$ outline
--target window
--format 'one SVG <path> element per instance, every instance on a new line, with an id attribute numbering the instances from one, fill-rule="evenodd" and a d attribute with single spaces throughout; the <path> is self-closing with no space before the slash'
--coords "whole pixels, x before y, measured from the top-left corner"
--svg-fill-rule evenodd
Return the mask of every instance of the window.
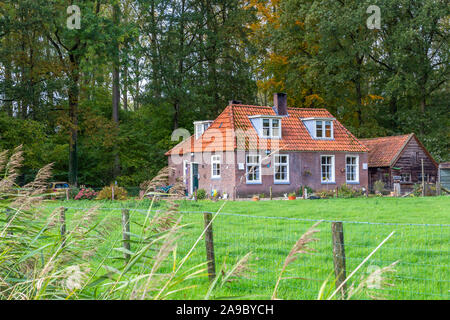
<path id="1" fill-rule="evenodd" d="M 435 176 L 430 174 L 431 173 L 425 173 L 424 176 L 424 182 L 435 182 Z M 421 183 L 422 181 L 422 175 L 420 172 L 418 175 L 418 182 Z"/>
<path id="2" fill-rule="evenodd" d="M 266 138 L 279 138 L 281 135 L 281 123 L 280 119 L 270 119 L 264 118 L 266 119 L 262 119 L 262 136 Z"/>
<path id="3" fill-rule="evenodd" d="M 269 137 L 271 136 L 270 131 L 270 119 L 263 119 L 263 129 L 262 134 L 263 132 L 263 137 Z"/>
<path id="4" fill-rule="evenodd" d="M 197 122 L 194 122 L 195 128 L 195 135 L 196 139 L 200 138 L 204 132 L 208 129 L 212 122 L 213 121 L 201 121 Z"/>
<path id="5" fill-rule="evenodd" d="M 187 175 L 188 166 L 188 162 L 187 160 L 183 160 L 183 181 L 185 185 L 187 182 L 187 177 L 186 179 Z"/>
<path id="6" fill-rule="evenodd" d="M 214 178 L 220 178 L 221 176 L 221 156 L 219 155 L 213 155 L 211 158 L 211 177 Z"/>
<path id="7" fill-rule="evenodd" d="M 275 155 L 274 158 L 274 181 L 277 182 L 289 182 L 289 156 L 287 155 Z"/>
<path id="8" fill-rule="evenodd" d="M 334 173 L 334 156 L 321 156 L 321 182 L 324 183 L 333 183 L 334 181 L 335 174 Z"/>
<path id="9" fill-rule="evenodd" d="M 332 136 L 332 128 L 331 121 L 325 121 L 325 137 L 327 138 L 331 138 Z"/>
<path id="10" fill-rule="evenodd" d="M 261 171 L 260 156 L 258 155 L 247 155 L 246 158 L 246 171 L 247 183 L 260 183 L 261 181 Z"/>
<path id="11" fill-rule="evenodd" d="M 329 139 L 333 138 L 332 129 L 332 121 L 326 120 L 328 121 L 318 120 L 316 122 L 316 138 L 329 138 Z"/>
<path id="12" fill-rule="evenodd" d="M 316 137 L 318 137 L 318 138 L 323 136 L 323 122 L 321 121 L 316 121 Z"/>
<path id="13" fill-rule="evenodd" d="M 411 182 L 411 173 L 401 173 L 401 179 L 400 181 L 404 183 L 408 183 Z"/>
<path id="14" fill-rule="evenodd" d="M 359 157 L 357 156 L 346 156 L 346 181 L 349 182 L 359 182 Z"/>

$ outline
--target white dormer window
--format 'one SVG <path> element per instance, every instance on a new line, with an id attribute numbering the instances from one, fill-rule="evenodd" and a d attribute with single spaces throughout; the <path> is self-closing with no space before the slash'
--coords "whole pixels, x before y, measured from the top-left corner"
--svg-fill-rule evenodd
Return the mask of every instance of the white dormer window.
<path id="1" fill-rule="evenodd" d="M 332 121 L 328 120 L 316 120 L 315 125 L 316 123 L 316 138 L 326 138 L 331 139 L 333 136 L 333 126 Z"/>
<path id="2" fill-rule="evenodd" d="M 209 127 L 212 123 L 214 121 L 209 121 L 209 120 L 207 121 L 198 121 L 194 122 L 195 136 L 196 139 L 200 138 L 202 135 Z"/>
<path id="3" fill-rule="evenodd" d="M 280 121 L 279 119 L 269 118 L 263 118 L 262 121 L 262 136 L 265 138 L 280 138 L 281 134 L 281 128 Z"/>
<path id="4" fill-rule="evenodd" d="M 311 136 L 311 138 L 315 139 L 334 140 L 334 122 L 335 118 L 329 117 L 311 117 L 307 118 L 300 118 Z"/>

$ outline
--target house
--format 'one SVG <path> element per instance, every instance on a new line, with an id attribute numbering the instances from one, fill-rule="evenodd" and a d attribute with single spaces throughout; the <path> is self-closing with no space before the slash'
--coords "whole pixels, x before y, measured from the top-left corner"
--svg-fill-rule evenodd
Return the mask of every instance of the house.
<path id="1" fill-rule="evenodd" d="M 250 197 L 255 194 L 269 194 L 271 188 L 273 196 L 297 191 L 303 186 L 311 187 L 315 191 L 336 189 L 339 185 L 346 184 L 359 189 L 368 188 L 368 149 L 325 109 L 305 108 L 288 108 L 286 94 L 279 93 L 274 95 L 274 107 L 264 106 L 245 105 L 238 101 L 232 101 L 214 121 L 195 121 L 195 134 L 183 141 L 166 153 L 169 165 L 172 169 L 169 178 L 171 185 L 178 177 L 183 178 L 187 193 L 191 194 L 200 187 L 208 192 L 215 190 L 220 194 L 233 198 L 240 197 Z"/>
<path id="2" fill-rule="evenodd" d="M 422 183 L 422 161 L 423 159 L 424 181 L 427 183 L 435 183 L 437 177 L 438 165 L 414 133 L 405 135 L 382 137 L 370 139 L 361 139 L 360 141 L 366 145 L 369 149 L 369 187 L 373 192 L 373 186 L 376 181 L 380 180 L 384 182 L 386 188 L 392 189 L 394 181 L 400 181 L 401 192 L 408 192 L 413 190 L 415 184 Z"/>

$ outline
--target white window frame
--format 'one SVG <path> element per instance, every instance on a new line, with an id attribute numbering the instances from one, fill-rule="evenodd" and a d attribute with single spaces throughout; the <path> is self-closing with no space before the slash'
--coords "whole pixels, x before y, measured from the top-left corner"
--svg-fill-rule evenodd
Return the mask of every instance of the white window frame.
<path id="1" fill-rule="evenodd" d="M 197 121 L 193 123 L 195 124 L 194 125 L 195 139 L 199 139 L 203 134 L 210 126 L 212 123 L 212 121 Z"/>
<path id="2" fill-rule="evenodd" d="M 221 168 L 222 170 L 221 163 L 221 156 L 219 155 L 212 155 L 211 158 L 211 178 L 213 179 L 217 179 L 221 178 Z M 218 166 L 219 175 L 215 174 L 215 166 L 219 165 Z"/>
<path id="3" fill-rule="evenodd" d="M 322 184 L 336 183 L 335 182 L 335 156 L 333 155 L 321 155 L 320 158 L 320 179 Z M 323 169 L 322 158 L 324 158 L 325 157 L 331 157 L 331 164 L 326 164 L 331 166 L 331 179 L 327 180 L 323 180 Z"/>
<path id="4" fill-rule="evenodd" d="M 246 154 L 246 162 L 245 166 L 246 170 L 246 183 L 249 184 L 260 184 L 262 180 L 261 179 L 261 155 L 257 154 Z M 250 173 L 249 167 L 257 167 L 258 169 L 259 176 L 257 177 L 260 179 L 256 180 L 249 180 L 249 171 Z M 250 156 L 253 157 L 258 157 L 258 162 L 250 162 L 248 161 Z"/>
<path id="5" fill-rule="evenodd" d="M 183 183 L 186 184 L 187 184 L 187 172 L 188 164 L 188 160 L 183 160 Z"/>
<path id="6" fill-rule="evenodd" d="M 334 139 L 334 129 L 333 131 L 334 125 L 332 120 L 321 119 L 317 119 L 314 123 L 315 123 L 314 130 L 315 128 L 314 134 L 316 139 Z M 320 136 L 317 135 L 318 123 L 319 122 L 321 122 L 322 131 L 322 135 Z M 330 137 L 327 137 L 326 134 L 326 124 L 329 123 L 330 125 Z"/>
<path id="7" fill-rule="evenodd" d="M 404 172 L 400 174 L 401 178 L 400 182 L 403 183 L 412 183 L 412 176 L 410 172 Z M 409 177 L 408 181 L 406 181 L 404 180 L 404 176 L 408 176 Z"/>
<path id="8" fill-rule="evenodd" d="M 277 118 L 262 118 L 261 121 L 261 134 L 263 138 L 281 138 L 281 119 Z M 269 135 L 265 135 L 264 132 L 264 121 L 269 121 L 269 128 L 268 126 L 269 131 Z M 275 136 L 273 133 L 274 127 L 273 125 L 274 121 L 278 121 L 278 125 L 277 129 L 279 130 L 279 134 Z"/>
<path id="9" fill-rule="evenodd" d="M 202 135 L 204 132 L 204 125 L 201 123 L 195 124 L 196 128 L 195 129 L 196 135 L 196 139 L 199 139 Z"/>
<path id="10" fill-rule="evenodd" d="M 273 164 L 274 170 L 274 183 L 278 183 L 289 184 L 290 180 L 289 173 L 289 155 L 287 154 L 275 154 L 273 159 L 274 165 Z M 276 176 L 277 171 L 277 167 L 282 167 L 280 166 L 285 166 L 286 168 L 286 179 L 277 179 Z M 279 157 L 286 157 L 286 163 L 281 163 L 280 164 L 278 156 Z M 277 160 L 278 157 L 278 161 Z"/>
<path id="11" fill-rule="evenodd" d="M 359 183 L 359 156 L 357 155 L 346 155 L 345 162 L 345 168 L 346 182 L 349 183 Z M 348 166 L 356 166 L 355 167 L 355 180 L 348 180 Z M 356 158 L 356 162 L 354 165 L 352 164 L 348 165 L 347 163 L 347 159 L 349 158 Z"/>

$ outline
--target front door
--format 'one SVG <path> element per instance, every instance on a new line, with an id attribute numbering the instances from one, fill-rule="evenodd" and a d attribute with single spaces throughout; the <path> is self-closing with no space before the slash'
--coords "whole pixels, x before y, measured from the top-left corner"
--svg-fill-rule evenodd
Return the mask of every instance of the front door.
<path id="1" fill-rule="evenodd" d="M 191 193 L 193 193 L 198 189 L 199 183 L 198 164 L 199 163 L 191 163 L 191 170 L 192 168 L 191 175 Z"/>

